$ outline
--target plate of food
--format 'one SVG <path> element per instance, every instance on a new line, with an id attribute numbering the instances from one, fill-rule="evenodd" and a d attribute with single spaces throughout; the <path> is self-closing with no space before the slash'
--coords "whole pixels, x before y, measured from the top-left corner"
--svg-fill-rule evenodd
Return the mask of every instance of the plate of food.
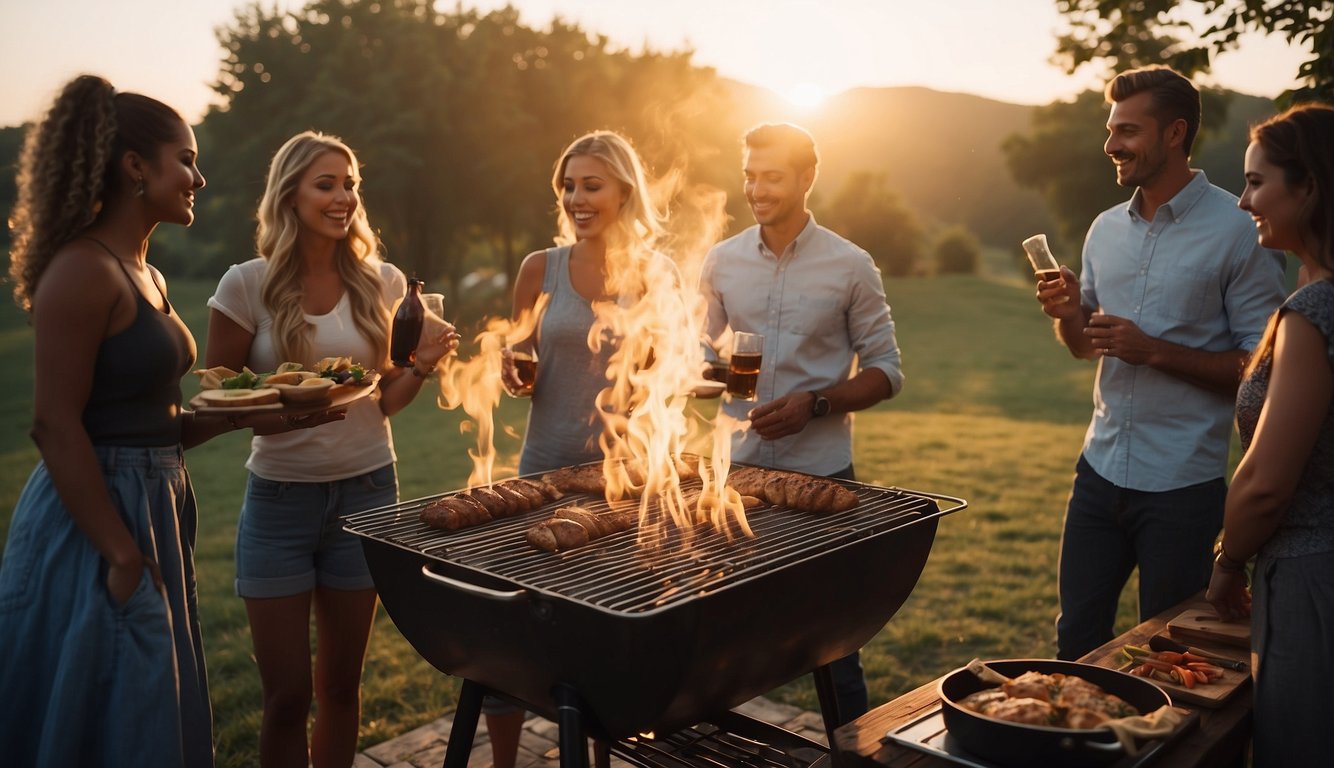
<path id="1" fill-rule="evenodd" d="M 286 415 L 318 413 L 343 407 L 374 392 L 381 374 L 356 364 L 346 357 L 323 359 L 310 370 L 298 363 L 284 362 L 272 373 L 256 373 L 247 368 L 237 372 L 223 366 L 194 371 L 201 378 L 201 391 L 188 402 L 191 407 L 199 415 L 229 416 L 250 413 L 275 413 Z"/>

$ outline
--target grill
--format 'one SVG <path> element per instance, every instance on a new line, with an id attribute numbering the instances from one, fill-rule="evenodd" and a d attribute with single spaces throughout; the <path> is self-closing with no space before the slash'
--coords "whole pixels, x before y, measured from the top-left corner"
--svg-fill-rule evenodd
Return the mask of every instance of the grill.
<path id="1" fill-rule="evenodd" d="M 601 512 L 608 507 L 603 499 L 575 494 L 525 514 L 454 532 L 436 530 L 418 521 L 419 510 L 444 493 L 352 515 L 345 528 L 360 537 L 383 604 L 402 634 L 429 663 L 465 681 L 445 764 L 465 765 L 483 689 L 509 699 L 561 725 L 561 754 L 581 752 L 584 732 L 612 742 L 644 732 L 667 733 L 726 716 L 728 709 L 814 670 L 827 729 L 839 724 L 826 665 L 869 642 L 905 601 L 925 565 L 940 516 L 966 507 L 962 499 L 839 480 L 859 496 L 857 508 L 825 517 L 765 506 L 747 514 L 755 538 L 733 537 L 706 528 L 669 532 L 660 547 L 639 547 L 634 530 L 604 537 L 583 548 L 555 554 L 533 551 L 523 539 L 528 527 L 570 502 Z"/>

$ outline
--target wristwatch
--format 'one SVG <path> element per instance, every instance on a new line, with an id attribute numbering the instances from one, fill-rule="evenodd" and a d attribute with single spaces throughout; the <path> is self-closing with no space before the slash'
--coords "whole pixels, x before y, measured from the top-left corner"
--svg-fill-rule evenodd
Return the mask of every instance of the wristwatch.
<path id="1" fill-rule="evenodd" d="M 831 410 L 831 404 L 827 397 L 818 391 L 810 391 L 814 398 L 811 413 L 813 417 L 822 417 L 828 415 Z"/>

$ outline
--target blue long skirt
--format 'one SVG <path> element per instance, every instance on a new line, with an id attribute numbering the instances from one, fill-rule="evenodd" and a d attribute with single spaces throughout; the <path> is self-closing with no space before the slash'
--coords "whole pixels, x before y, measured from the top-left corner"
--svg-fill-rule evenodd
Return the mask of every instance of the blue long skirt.
<path id="1" fill-rule="evenodd" d="M 6 764 L 20 766 L 212 766 L 212 723 L 198 615 L 193 553 L 197 521 L 196 503 L 179 447 L 135 448 L 96 446 L 110 496 L 142 551 L 157 559 L 165 586 L 159 592 L 147 573 L 125 605 L 116 605 L 105 585 L 107 564 L 70 518 L 43 462 L 31 474 L 12 517 L 0 573 L 0 738 Z"/>

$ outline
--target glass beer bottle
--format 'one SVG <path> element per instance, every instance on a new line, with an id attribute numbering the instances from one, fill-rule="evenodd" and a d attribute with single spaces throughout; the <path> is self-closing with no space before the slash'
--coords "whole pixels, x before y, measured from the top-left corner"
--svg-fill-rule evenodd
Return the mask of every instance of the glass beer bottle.
<path id="1" fill-rule="evenodd" d="M 414 277 L 408 280 L 407 290 L 394 316 L 392 325 L 390 351 L 391 362 L 396 366 L 405 367 L 413 365 L 413 358 L 423 326 L 425 313 L 421 297 L 424 282 Z"/>

